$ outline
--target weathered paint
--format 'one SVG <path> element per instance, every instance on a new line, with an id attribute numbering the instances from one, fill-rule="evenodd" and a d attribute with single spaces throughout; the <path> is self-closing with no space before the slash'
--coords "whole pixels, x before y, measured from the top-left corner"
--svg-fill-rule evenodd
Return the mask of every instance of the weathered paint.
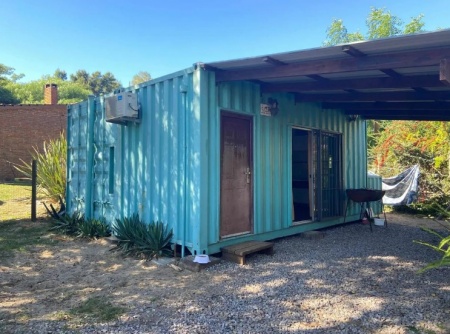
<path id="1" fill-rule="evenodd" d="M 343 134 L 344 188 L 358 188 L 367 187 L 365 123 L 361 120 L 348 122 L 344 114 L 336 110 L 323 110 L 319 104 L 296 103 L 293 95 L 287 94 L 261 95 L 259 84 L 242 82 L 216 84 L 214 73 L 198 68 L 183 71 L 130 88 L 138 94 L 142 117 L 140 123 L 130 123 L 126 126 L 105 122 L 103 97 L 70 106 L 68 117 L 69 170 L 67 203 L 70 212 L 77 210 L 89 212 L 92 217 L 106 217 L 109 222 L 138 213 L 144 221 L 161 220 L 174 230 L 173 242 L 188 247 L 193 253 L 213 253 L 219 251 L 222 246 L 250 239 L 260 240 L 269 239 L 333 225 L 342 222 L 343 217 L 298 225 L 292 224 L 291 157 L 291 144 L 292 128 L 322 129 Z M 222 110 L 248 115 L 253 118 L 253 137 L 254 233 L 242 237 L 219 240 L 220 188 L 220 114 Z M 260 103 L 266 101 L 269 96 L 278 100 L 280 112 L 275 117 L 260 116 Z M 356 218 L 359 212 L 357 206 L 350 206 L 349 219 Z M 89 134 L 88 119 L 94 127 Z M 85 203 L 88 194 L 92 203 Z M 114 151 L 114 161 L 109 160 Z"/>
<path id="2" fill-rule="evenodd" d="M 219 127 L 220 111 L 224 110 L 252 116 L 254 121 L 254 164 L 253 168 L 254 200 L 254 235 L 242 236 L 236 238 L 243 241 L 247 239 L 268 239 L 332 225 L 343 222 L 342 216 L 332 220 L 295 225 L 292 223 L 291 208 L 292 199 L 291 184 L 291 140 L 292 128 L 322 129 L 343 134 L 344 178 L 344 188 L 362 188 L 367 186 L 365 122 L 361 120 L 349 122 L 344 114 L 335 110 L 323 110 L 319 104 L 296 103 L 293 94 L 283 94 L 261 95 L 258 84 L 246 82 L 235 82 L 231 83 L 222 83 L 217 86 L 213 95 L 217 96 L 217 106 L 210 106 L 209 116 L 214 118 L 211 128 L 209 141 L 213 146 L 206 152 L 213 153 L 209 158 L 211 189 L 215 193 L 210 198 L 208 205 L 210 212 L 204 231 L 209 231 L 201 239 L 207 238 L 209 252 L 219 251 L 222 246 L 237 242 L 232 239 L 219 240 L 219 207 L 220 199 L 215 189 L 219 189 L 220 169 L 220 156 L 215 152 L 220 152 L 220 134 L 217 130 Z M 279 103 L 279 112 L 276 116 L 270 117 L 260 115 L 260 103 L 266 102 L 268 97 L 276 98 Z M 359 207 L 350 204 L 347 220 L 357 218 Z M 205 80 L 214 80 L 205 74 Z"/>
<path id="3" fill-rule="evenodd" d="M 105 122 L 105 116 L 102 97 L 95 98 L 95 103 L 83 102 L 69 107 L 69 116 L 68 125 L 70 129 L 68 141 L 70 158 L 67 201 L 70 213 L 77 210 L 89 213 L 85 195 L 91 192 L 92 217 L 106 217 L 108 221 L 129 216 L 136 212 L 146 223 L 157 219 L 168 224 L 175 232 L 175 242 L 192 247 L 194 242 L 192 225 L 198 224 L 200 212 L 199 206 L 200 170 L 199 122 L 198 89 L 194 87 L 192 70 L 186 70 L 175 75 L 143 84 L 134 90 L 138 95 L 142 110 L 141 123 L 131 123 L 126 126 Z M 89 117 L 93 118 L 93 134 L 89 136 L 87 126 Z M 180 88 L 187 85 L 185 105 Z M 114 163 L 109 162 L 112 147 L 114 151 Z M 189 162 L 184 164 L 183 159 L 185 151 Z M 93 147 L 88 146 L 93 136 Z M 111 175 L 111 165 L 115 175 Z M 187 234 L 183 241 L 183 231 Z M 184 196 L 187 189 L 189 196 Z M 109 185 L 113 179 L 114 185 Z M 109 189 L 115 189 L 111 194 Z M 93 158 L 89 159 L 91 153 Z"/>

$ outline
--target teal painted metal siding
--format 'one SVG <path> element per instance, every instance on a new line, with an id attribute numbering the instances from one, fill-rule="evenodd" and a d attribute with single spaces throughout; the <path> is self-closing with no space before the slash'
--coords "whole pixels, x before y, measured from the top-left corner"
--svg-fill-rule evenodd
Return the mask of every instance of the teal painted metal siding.
<path id="1" fill-rule="evenodd" d="M 99 97 L 69 107 L 68 125 L 70 129 L 69 144 L 69 158 L 70 158 L 67 201 L 70 213 L 78 210 L 89 213 L 90 217 L 106 217 L 111 223 L 117 218 L 127 217 L 137 212 L 146 223 L 157 219 L 168 224 L 174 231 L 175 236 L 173 241 L 191 248 L 198 244 L 198 236 L 193 235 L 199 228 L 200 214 L 199 198 L 200 180 L 200 122 L 199 87 L 194 84 L 195 77 L 192 70 L 187 70 L 143 84 L 133 90 L 138 94 L 142 117 L 140 123 L 131 123 L 126 126 L 105 122 L 104 97 Z M 90 116 L 93 116 L 93 127 L 88 127 Z M 91 191 L 91 205 L 85 202 Z M 110 161 L 111 152 L 114 152 L 114 161 Z M 89 156 L 92 152 L 94 158 L 89 162 Z M 89 128 L 93 131 L 91 140 L 89 134 Z"/>
<path id="2" fill-rule="evenodd" d="M 174 242 L 189 248 L 195 253 L 213 253 L 219 251 L 221 246 L 248 239 L 265 240 L 340 223 L 343 218 L 298 225 L 292 225 L 291 208 L 292 199 L 291 178 L 291 139 L 293 127 L 325 130 L 343 134 L 344 188 L 367 188 L 365 122 L 360 120 L 349 122 L 341 112 L 336 110 L 323 110 L 319 104 L 296 103 L 291 94 L 274 94 L 269 96 L 278 99 L 280 112 L 274 117 L 260 116 L 260 103 L 270 97 L 261 95 L 258 83 L 241 82 L 216 84 L 214 73 L 199 68 L 179 72 L 129 89 L 136 92 L 141 106 L 141 123 L 124 126 L 105 122 L 103 96 L 68 107 L 68 187 L 67 202 L 69 211 L 82 210 L 92 217 L 106 217 L 109 222 L 138 213 L 144 221 L 161 220 L 174 230 Z M 254 233 L 241 238 L 219 240 L 220 188 L 220 110 L 248 115 L 253 118 L 253 137 Z M 350 206 L 349 218 L 355 218 L 359 212 L 357 206 Z"/>
<path id="3" fill-rule="evenodd" d="M 336 110 L 323 110 L 319 104 L 296 103 L 293 95 L 285 94 L 261 95 L 258 84 L 246 82 L 220 83 L 209 95 L 211 99 L 217 97 L 217 106 L 211 105 L 209 109 L 210 124 L 209 141 L 212 146 L 208 163 L 210 167 L 210 189 L 219 189 L 220 173 L 219 166 L 221 157 L 215 152 L 220 152 L 219 116 L 222 109 L 252 116 L 254 124 L 254 164 L 253 168 L 254 200 L 254 235 L 239 237 L 240 240 L 251 239 L 264 239 L 287 235 L 340 223 L 342 218 L 324 222 L 296 225 L 292 225 L 291 207 L 292 199 L 291 184 L 291 136 L 293 127 L 325 130 L 343 134 L 344 188 L 361 188 L 367 186 L 365 122 L 361 120 L 349 122 L 344 114 Z M 219 240 L 219 190 L 216 190 L 209 200 L 209 209 L 208 222 L 203 223 L 207 227 L 208 250 L 217 252 L 221 246 L 237 242 L 232 239 Z M 276 98 L 279 103 L 279 112 L 275 117 L 260 116 L 260 104 L 269 97 Z M 359 212 L 356 206 L 351 205 L 349 209 L 349 217 L 354 219 Z M 205 75 L 205 80 L 212 81 L 211 75 Z"/>

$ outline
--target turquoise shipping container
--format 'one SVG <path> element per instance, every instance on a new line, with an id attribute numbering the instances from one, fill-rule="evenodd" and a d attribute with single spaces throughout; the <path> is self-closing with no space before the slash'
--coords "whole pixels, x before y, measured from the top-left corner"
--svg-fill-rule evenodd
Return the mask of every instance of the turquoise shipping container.
<path id="1" fill-rule="evenodd" d="M 90 98 L 86 101 L 68 107 L 68 170 L 66 203 L 69 212 L 81 211 L 88 217 L 105 217 L 108 222 L 137 213 L 145 221 L 163 221 L 174 231 L 173 243 L 195 254 L 211 254 L 219 252 L 221 247 L 249 240 L 267 240 L 340 224 L 344 221 L 345 188 L 381 188 L 381 182 L 367 175 L 366 122 L 360 118 L 352 119 L 339 110 L 324 109 L 320 103 L 299 103 L 291 93 L 263 93 L 258 82 L 216 82 L 216 73 L 201 66 L 194 67 L 126 89 L 137 95 L 140 111 L 139 121 L 120 124 L 108 122 L 105 113 L 105 99 L 116 94 Z M 244 187 L 249 190 L 242 205 L 250 207 L 243 222 L 224 223 L 238 208 L 232 202 L 234 194 L 243 194 L 237 190 L 227 190 L 231 183 L 227 178 L 234 159 L 241 159 L 239 136 L 244 132 L 236 127 L 245 126 L 249 133 L 245 138 L 250 149 L 244 152 L 250 164 L 237 174 L 242 174 Z M 350 203 L 346 221 L 359 219 L 359 203 Z M 266 104 L 277 103 L 272 113 L 265 112 L 260 106 Z"/>

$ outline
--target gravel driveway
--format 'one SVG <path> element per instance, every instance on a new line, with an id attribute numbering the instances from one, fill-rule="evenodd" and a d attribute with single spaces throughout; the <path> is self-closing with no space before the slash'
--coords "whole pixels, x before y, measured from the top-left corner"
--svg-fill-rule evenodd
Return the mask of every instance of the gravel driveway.
<path id="1" fill-rule="evenodd" d="M 249 257 L 245 266 L 224 262 L 200 273 L 183 272 L 179 273 L 170 268 L 154 267 L 164 275 L 160 280 L 154 278 L 146 280 L 146 272 L 140 272 L 141 277 L 131 278 L 109 292 L 123 305 L 127 304 L 127 313 L 114 322 L 102 324 L 86 324 L 70 327 L 63 321 L 46 321 L 38 318 L 21 324 L 11 322 L 4 328 L 12 332 L 72 333 L 450 333 L 450 294 L 449 269 L 432 270 L 420 275 L 416 272 L 427 263 L 438 258 L 436 253 L 423 246 L 413 243 L 413 240 L 433 241 L 433 237 L 421 230 L 418 226 L 424 221 L 412 217 L 397 215 L 388 215 L 389 228 L 375 227 L 372 234 L 367 225 L 353 223 L 325 230 L 325 238 L 316 240 L 296 236 L 275 240 L 274 256 L 256 255 Z M 144 282 L 146 286 L 139 286 L 138 282 Z"/>

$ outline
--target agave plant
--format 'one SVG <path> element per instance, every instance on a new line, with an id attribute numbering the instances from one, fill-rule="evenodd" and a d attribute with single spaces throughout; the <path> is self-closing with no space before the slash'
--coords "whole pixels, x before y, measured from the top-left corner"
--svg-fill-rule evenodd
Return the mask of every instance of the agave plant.
<path id="1" fill-rule="evenodd" d="M 58 219 L 52 219 L 53 225 L 50 229 L 51 230 L 56 230 L 68 235 L 74 235 L 78 233 L 79 231 L 79 227 L 85 220 L 84 215 L 78 212 L 76 212 L 71 215 L 66 214 L 68 215 L 61 216 L 60 215 Z"/>
<path id="2" fill-rule="evenodd" d="M 143 256 L 148 259 L 161 256 L 169 256 L 173 253 L 170 248 L 170 241 L 173 235 L 173 229 L 169 230 L 167 226 L 161 222 L 154 222 L 147 224 L 139 219 L 138 214 L 133 214 L 132 216 L 121 219 L 117 219 L 113 227 L 113 232 L 118 240 L 117 246 L 112 250 L 120 250 L 126 255 Z"/>
<path id="3" fill-rule="evenodd" d="M 109 226 L 105 219 L 88 219 L 79 221 L 77 235 L 78 237 L 95 239 L 109 236 L 111 235 L 111 231 Z"/>

